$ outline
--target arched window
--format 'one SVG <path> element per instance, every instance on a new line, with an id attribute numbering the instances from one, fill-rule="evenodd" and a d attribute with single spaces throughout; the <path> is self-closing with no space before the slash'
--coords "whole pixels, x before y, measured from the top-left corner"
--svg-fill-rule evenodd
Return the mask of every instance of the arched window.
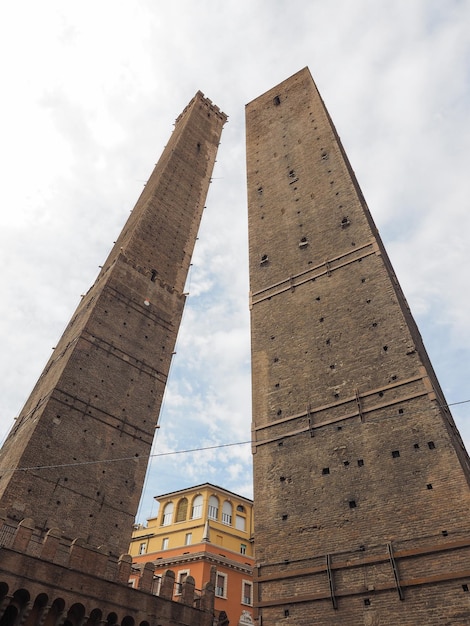
<path id="1" fill-rule="evenodd" d="M 21 609 L 26 607 L 30 600 L 30 596 L 29 592 L 25 589 L 19 589 L 13 593 L 13 598 L 12 602 Z"/>
<path id="2" fill-rule="evenodd" d="M 182 498 L 178 503 L 177 507 L 176 516 L 176 522 L 181 522 L 186 520 L 188 507 L 188 502 L 187 498 Z"/>
<path id="3" fill-rule="evenodd" d="M 47 614 L 45 621 L 43 622 L 44 626 L 54 626 L 56 625 L 65 607 L 65 601 L 61 598 L 56 598 L 53 602 Z"/>
<path id="4" fill-rule="evenodd" d="M 66 622 L 73 624 L 73 626 L 77 626 L 82 623 L 86 611 L 84 606 L 80 603 L 74 603 L 68 611 L 67 616 Z"/>
<path id="5" fill-rule="evenodd" d="M 112 612 L 110 613 L 109 613 L 106 619 L 106 622 L 107 626 L 112 626 L 117 623 L 118 617 L 116 613 Z"/>
<path id="6" fill-rule="evenodd" d="M 172 520 L 173 512 L 173 502 L 170 502 L 165 505 L 163 512 L 162 525 L 165 526 L 171 524 Z"/>
<path id="7" fill-rule="evenodd" d="M 224 501 L 222 511 L 222 523 L 223 523 L 227 525 L 231 525 L 232 523 L 232 505 L 229 501 Z"/>
<path id="8" fill-rule="evenodd" d="M 8 594 L 9 588 L 7 584 L 3 582 L 0 582 L 0 600 L 3 600 Z"/>
<path id="9" fill-rule="evenodd" d="M 9 626 L 15 623 L 18 615 L 18 609 L 14 605 L 10 604 L 6 609 L 3 614 L 0 620 L 0 626 Z"/>
<path id="10" fill-rule="evenodd" d="M 32 608 L 23 623 L 24 626 L 34 626 L 42 620 L 40 620 L 41 614 L 44 610 L 48 603 L 49 599 L 46 593 L 42 593 L 37 596 L 35 600 Z"/>
<path id="11" fill-rule="evenodd" d="M 208 512 L 208 517 L 211 519 L 218 520 L 219 501 L 217 497 L 213 495 L 211 495 L 209 499 Z"/>
<path id="12" fill-rule="evenodd" d="M 87 621 L 85 622 L 86 626 L 98 626 L 100 623 L 102 619 L 102 612 L 100 609 L 94 608 L 90 613 Z"/>
<path id="13" fill-rule="evenodd" d="M 195 519 L 203 517 L 202 516 L 202 511 L 203 499 L 202 495 L 198 495 L 193 499 L 192 508 L 191 519 Z"/>

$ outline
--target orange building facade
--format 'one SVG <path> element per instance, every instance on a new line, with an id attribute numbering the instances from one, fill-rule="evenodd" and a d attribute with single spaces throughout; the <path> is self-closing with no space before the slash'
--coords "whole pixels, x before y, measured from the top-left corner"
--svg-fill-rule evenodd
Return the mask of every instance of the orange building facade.
<path id="1" fill-rule="evenodd" d="M 202 589 L 203 584 L 212 577 L 215 588 L 215 611 L 218 615 L 224 611 L 231 625 L 247 625 L 253 623 L 253 590 L 252 571 L 254 563 L 253 550 L 253 502 L 248 499 L 209 483 L 155 497 L 159 505 L 158 515 L 148 520 L 148 524 L 135 526 L 129 550 L 135 567 L 129 584 L 136 585 L 145 563 L 151 562 L 155 565 L 154 578 L 154 592 L 157 593 L 163 575 L 169 568 L 175 572 L 175 584 L 173 597 L 176 601 L 181 596 L 182 586 L 188 576 L 194 577 L 196 590 Z"/>

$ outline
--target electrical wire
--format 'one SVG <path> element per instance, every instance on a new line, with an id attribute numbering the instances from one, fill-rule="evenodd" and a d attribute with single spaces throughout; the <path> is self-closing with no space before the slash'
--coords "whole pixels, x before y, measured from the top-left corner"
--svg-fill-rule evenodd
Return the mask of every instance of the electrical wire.
<path id="1" fill-rule="evenodd" d="M 0 468 L 0 472 L 13 472 L 34 470 L 63 468 L 67 467 L 91 465 L 95 464 L 110 463 L 125 461 L 136 461 L 142 458 L 146 460 L 157 457 L 168 456 L 180 454 L 190 453 L 236 446 L 250 444 L 252 441 L 244 441 L 242 442 L 237 442 L 196 448 L 190 449 L 173 451 L 151 454 L 147 456 L 140 457 L 139 455 L 130 457 L 122 457 L 114 459 L 110 459 L 83 461 L 79 461 L 72 463 L 49 465 L 23 467 L 21 468 Z"/>
<path id="2" fill-rule="evenodd" d="M 142 457 L 138 455 L 130 457 L 122 457 L 114 459 L 108 459 L 84 461 L 79 461 L 72 463 L 37 466 L 33 466 L 18 468 L 0 468 L 0 472 L 14 472 L 47 469 L 53 469 L 77 466 L 83 466 L 104 463 L 112 463 L 126 461 L 136 461 L 142 459 L 148 460 L 153 458 L 198 452 L 204 451 L 251 444 L 251 440 L 242 441 L 188 449 L 150 454 Z M 470 399 L 467 400 L 455 402 L 444 405 L 439 405 L 440 408 L 447 408 L 447 407 L 470 403 Z"/>

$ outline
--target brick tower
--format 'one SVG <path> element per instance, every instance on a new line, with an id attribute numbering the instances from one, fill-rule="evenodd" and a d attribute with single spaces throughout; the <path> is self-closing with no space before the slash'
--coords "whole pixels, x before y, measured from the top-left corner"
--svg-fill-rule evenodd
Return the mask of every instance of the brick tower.
<path id="1" fill-rule="evenodd" d="M 309 72 L 306 68 L 246 106 L 252 344 L 254 489 L 258 604 L 263 626 L 293 623 L 297 626 L 325 625 L 470 624 L 470 463 L 428 358 L 423 343 L 338 136 Z"/>
<path id="2" fill-rule="evenodd" d="M 9 435 L 0 453 L 0 505 L 11 519 L 33 518 L 41 530 L 58 526 L 71 538 L 79 536 L 96 546 L 105 545 L 118 554 L 127 551 L 143 483 L 149 455 L 185 300 L 184 287 L 221 134 L 226 116 L 199 91 L 178 118 L 173 133 L 125 226 L 94 283 L 79 305 Z"/>

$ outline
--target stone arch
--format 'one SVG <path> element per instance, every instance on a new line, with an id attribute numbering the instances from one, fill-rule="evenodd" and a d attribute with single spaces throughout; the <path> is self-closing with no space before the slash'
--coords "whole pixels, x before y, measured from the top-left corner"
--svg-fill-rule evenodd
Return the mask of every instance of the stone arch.
<path id="1" fill-rule="evenodd" d="M 106 624 L 109 626 L 114 626 L 117 622 L 118 621 L 118 617 L 116 613 L 114 612 L 110 612 L 112 613 L 109 613 L 106 619 Z"/>
<path id="2" fill-rule="evenodd" d="M 67 616 L 64 625 L 75 626 L 81 626 L 85 615 L 86 610 L 83 604 L 79 603 L 74 603 L 67 612 Z"/>
<path id="3" fill-rule="evenodd" d="M 20 610 L 25 607 L 29 603 L 30 599 L 30 593 L 26 589 L 22 588 L 14 592 L 13 597 L 11 603 L 18 607 Z"/>
<path id="4" fill-rule="evenodd" d="M 0 582 L 0 601 L 1 601 L 8 595 L 9 589 L 8 584 L 4 582 Z"/>
<path id="5" fill-rule="evenodd" d="M 48 612 L 44 622 L 43 626 L 55 626 L 57 623 L 65 608 L 65 601 L 61 598 L 56 598 L 53 602 Z"/>
<path id="6" fill-rule="evenodd" d="M 2 618 L 3 614 L 6 609 L 8 605 L 9 600 L 8 597 L 9 587 L 7 583 L 1 581 L 0 586 L 0 619 Z"/>
<path id="7" fill-rule="evenodd" d="M 121 626 L 133 626 L 135 625 L 135 621 L 134 618 L 128 615 L 124 617 L 121 623 Z"/>
<path id="8" fill-rule="evenodd" d="M 0 626 L 15 626 L 23 621 L 24 614 L 29 604 L 30 598 L 29 592 L 26 589 L 22 588 L 14 592 L 0 619 Z"/>
<path id="9" fill-rule="evenodd" d="M 0 620 L 0 626 L 14 626 L 18 618 L 19 612 L 18 608 L 12 604 L 9 604 L 6 608 Z"/>
<path id="10" fill-rule="evenodd" d="M 32 608 L 24 622 L 23 626 L 34 626 L 39 623 L 42 616 L 47 606 L 49 599 L 47 594 L 41 592 L 35 599 Z"/>
<path id="11" fill-rule="evenodd" d="M 91 611 L 87 620 L 85 623 L 85 626 L 98 626 L 102 619 L 102 612 L 100 609 L 96 608 Z"/>

